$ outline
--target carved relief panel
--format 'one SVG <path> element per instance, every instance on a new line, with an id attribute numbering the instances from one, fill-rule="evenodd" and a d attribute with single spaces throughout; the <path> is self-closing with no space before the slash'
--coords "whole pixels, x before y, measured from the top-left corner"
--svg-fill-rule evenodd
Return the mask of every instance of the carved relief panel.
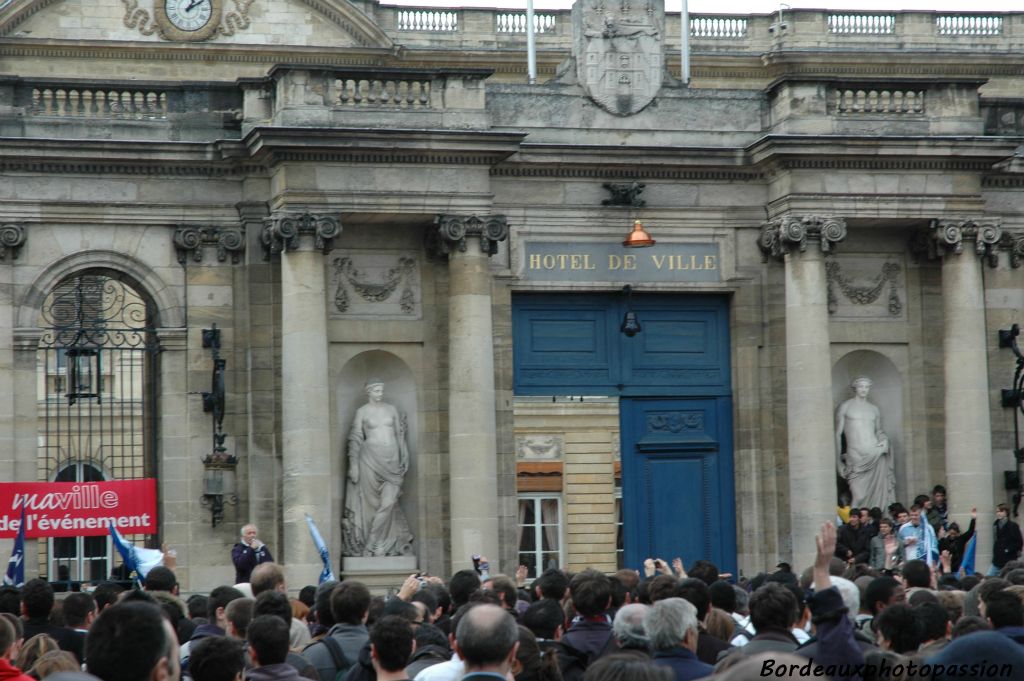
<path id="1" fill-rule="evenodd" d="M 833 319 L 860 320 L 864 319 L 902 321 L 906 319 L 906 294 L 905 271 L 901 256 L 835 256 L 826 264 L 828 289 L 828 307 Z"/>
<path id="2" fill-rule="evenodd" d="M 330 316 L 336 318 L 381 319 L 398 319 L 417 320 L 421 318 L 422 291 L 419 261 L 415 252 L 396 252 L 358 253 L 347 252 L 333 256 L 330 262 Z"/>

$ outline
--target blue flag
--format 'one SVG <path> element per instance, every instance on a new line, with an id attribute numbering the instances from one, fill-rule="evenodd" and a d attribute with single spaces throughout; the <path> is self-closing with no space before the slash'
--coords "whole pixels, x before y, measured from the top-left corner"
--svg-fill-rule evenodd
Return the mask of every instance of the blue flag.
<path id="1" fill-rule="evenodd" d="M 960 568 L 964 575 L 972 575 L 976 572 L 975 567 L 976 545 L 977 536 L 975 533 L 968 542 L 965 548 Z"/>
<path id="2" fill-rule="evenodd" d="M 921 535 L 922 539 L 921 552 L 923 553 L 925 562 L 931 567 L 939 564 L 939 554 L 937 537 L 932 526 L 922 516 L 921 521 Z"/>
<path id="3" fill-rule="evenodd" d="M 134 545 L 128 542 L 122 537 L 112 523 L 109 528 L 114 545 L 122 557 L 129 579 L 141 585 L 142 580 L 138 570 L 138 562 Z"/>
<path id="4" fill-rule="evenodd" d="M 319 583 L 321 584 L 327 581 L 336 579 L 330 562 L 328 549 L 312 518 L 309 514 L 305 514 L 305 518 L 310 530 L 311 536 L 323 562 L 324 566 L 319 578 Z"/>
<path id="5" fill-rule="evenodd" d="M 22 587 L 25 581 L 24 576 L 24 559 L 25 527 L 25 505 L 22 503 L 21 516 L 18 533 L 16 537 L 13 549 L 10 557 L 7 570 L 3 579 L 3 585 L 8 585 L 18 587 Z"/>

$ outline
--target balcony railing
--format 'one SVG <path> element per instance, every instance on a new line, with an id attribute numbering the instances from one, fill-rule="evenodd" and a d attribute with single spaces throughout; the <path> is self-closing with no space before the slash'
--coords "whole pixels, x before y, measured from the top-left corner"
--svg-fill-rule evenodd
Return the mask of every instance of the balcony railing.
<path id="1" fill-rule="evenodd" d="M 780 21 L 779 13 L 743 15 L 690 15 L 690 29 L 693 51 L 742 50 L 760 54 L 783 45 L 788 49 L 845 49 L 850 42 L 862 43 L 867 39 L 875 39 L 880 49 L 927 49 L 947 51 L 968 51 L 980 47 L 991 51 L 1024 49 L 1024 12 L 981 13 L 977 12 L 894 11 L 882 12 L 831 11 L 796 9 L 785 11 Z M 397 42 L 410 47 L 487 48 L 495 45 L 526 44 L 526 12 L 507 9 L 400 7 L 383 4 L 373 7 L 374 18 Z M 546 10 L 535 14 L 535 29 L 540 49 L 572 49 L 571 10 Z M 663 36 L 669 45 L 679 45 L 679 14 L 667 14 Z"/>
<path id="2" fill-rule="evenodd" d="M 896 18 L 894 14 L 831 13 L 827 18 L 828 29 L 830 33 L 844 35 L 883 35 L 895 33 Z"/>
<path id="3" fill-rule="evenodd" d="M 1003 29 L 1003 17 L 996 15 L 941 15 L 936 17 L 936 29 L 939 35 L 948 36 L 997 36 L 1001 34 Z"/>
<path id="4" fill-rule="evenodd" d="M 451 32 L 459 30 L 458 11 L 438 10 L 412 9 L 398 11 L 397 29 L 401 31 Z"/>
<path id="5" fill-rule="evenodd" d="M 23 116 L 42 119 L 55 118 L 109 119 L 125 121 L 166 121 L 175 115 L 179 116 L 224 114 L 230 117 L 242 109 L 242 93 L 232 84 L 169 82 L 134 82 L 100 81 L 93 79 L 22 78 L 0 76 L 0 101 L 7 100 L 21 111 Z"/>
<path id="6" fill-rule="evenodd" d="M 502 12 L 495 15 L 495 32 L 500 33 L 526 33 L 527 25 L 527 17 L 525 12 Z M 550 33 L 557 30 L 557 15 L 544 13 L 546 14 L 534 14 L 534 29 L 536 34 Z"/>
<path id="7" fill-rule="evenodd" d="M 691 36 L 695 38 L 708 38 L 733 39 L 747 37 L 748 19 L 744 17 L 733 17 L 695 16 L 691 18 L 690 27 Z"/>
<path id="8" fill-rule="evenodd" d="M 44 116 L 99 118 L 116 118 L 142 120 L 166 120 L 169 111 L 167 90 L 155 89 L 133 89 L 80 86 L 64 86 L 43 86 L 31 88 L 31 102 L 27 112 L 29 115 Z"/>

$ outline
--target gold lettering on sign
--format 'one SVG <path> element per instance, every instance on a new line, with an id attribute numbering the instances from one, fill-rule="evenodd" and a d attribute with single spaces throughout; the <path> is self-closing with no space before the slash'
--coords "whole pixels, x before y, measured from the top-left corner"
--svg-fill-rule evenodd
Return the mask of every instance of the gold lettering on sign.
<path id="1" fill-rule="evenodd" d="M 636 255 L 626 255 L 620 256 L 611 254 L 609 255 L 608 268 L 610 270 L 617 270 L 621 269 L 628 270 L 636 270 Z"/>
<path id="2" fill-rule="evenodd" d="M 715 255 L 709 255 L 699 256 L 694 254 L 689 256 L 681 255 L 657 255 L 651 254 L 651 261 L 658 270 L 681 271 L 690 270 L 717 270 L 717 259 Z"/>
<path id="3" fill-rule="evenodd" d="M 628 254 L 607 254 L 607 272 L 624 271 L 635 271 L 653 266 L 654 270 L 667 272 L 708 271 L 716 271 L 719 266 L 717 254 L 689 253 L 679 254 L 649 254 L 650 260 L 639 260 L 644 255 Z M 528 270 L 589 271 L 597 271 L 599 263 L 594 260 L 603 256 L 587 253 L 563 253 L 547 254 L 529 253 L 528 257 Z"/>

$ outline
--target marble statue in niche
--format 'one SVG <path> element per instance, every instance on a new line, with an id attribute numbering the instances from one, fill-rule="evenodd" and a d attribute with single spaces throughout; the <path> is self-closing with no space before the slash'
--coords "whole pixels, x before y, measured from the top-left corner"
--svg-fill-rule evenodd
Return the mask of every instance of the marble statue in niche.
<path id="1" fill-rule="evenodd" d="M 895 475 L 889 440 L 883 430 L 880 409 L 867 399 L 873 382 L 868 377 L 859 377 L 852 382 L 851 387 L 855 394 L 839 406 L 836 415 L 836 454 L 838 473 L 848 482 L 852 495 L 852 506 L 858 508 L 878 507 L 884 511 L 895 501 Z"/>
<path id="2" fill-rule="evenodd" d="M 348 437 L 348 468 L 343 520 L 343 555 L 373 557 L 411 555 L 413 536 L 399 502 L 405 477 L 409 469 L 410 455 L 407 443 L 405 418 L 394 406 L 383 401 L 384 383 L 377 379 L 369 379 L 365 385 L 368 401 L 356 411 Z"/>

